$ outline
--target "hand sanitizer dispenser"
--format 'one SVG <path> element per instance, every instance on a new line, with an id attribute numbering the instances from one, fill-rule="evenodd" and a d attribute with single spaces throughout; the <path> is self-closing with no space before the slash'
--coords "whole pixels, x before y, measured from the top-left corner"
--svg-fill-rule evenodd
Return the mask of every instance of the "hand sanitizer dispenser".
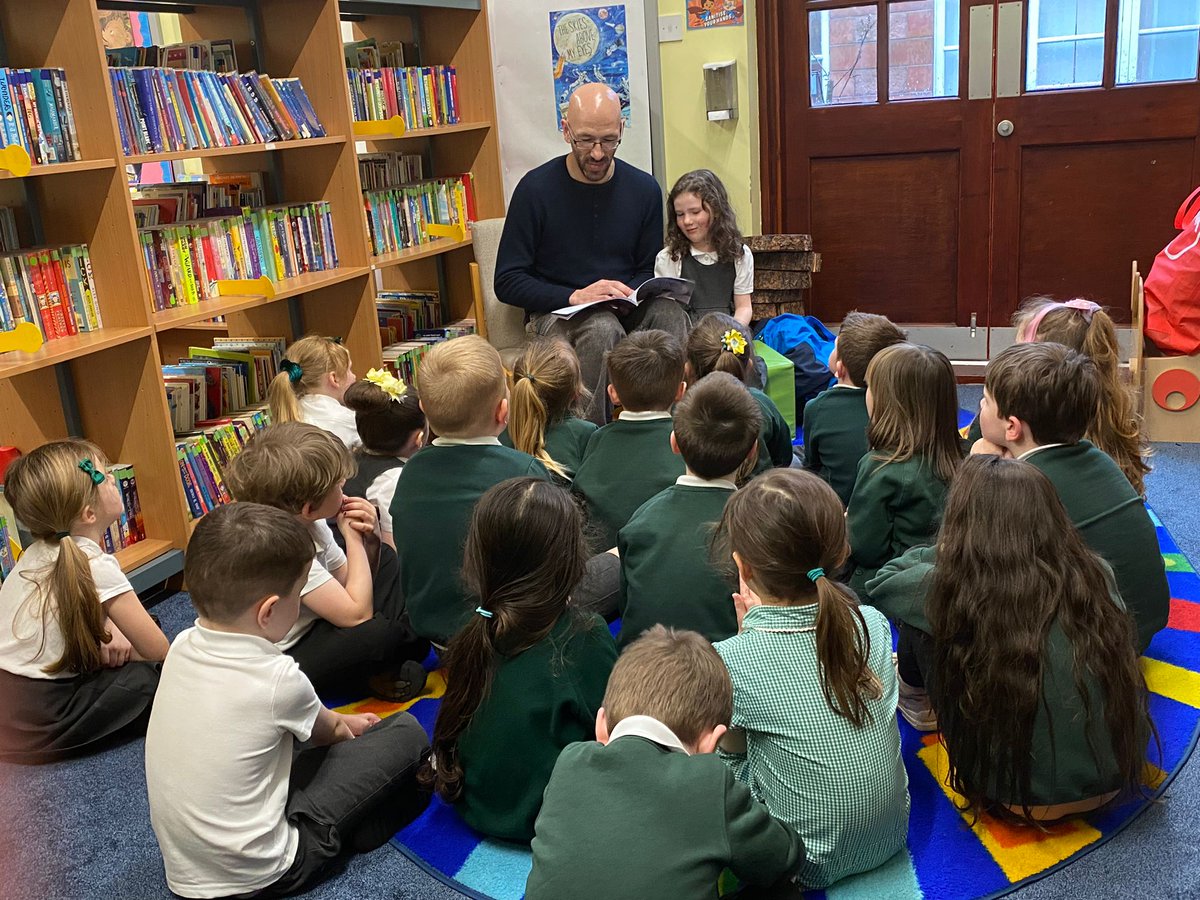
<path id="1" fill-rule="evenodd" d="M 703 65 L 707 120 L 712 121 L 723 121 L 737 119 L 738 93 L 737 88 L 736 61 L 730 60 L 721 62 L 707 63 Z"/>

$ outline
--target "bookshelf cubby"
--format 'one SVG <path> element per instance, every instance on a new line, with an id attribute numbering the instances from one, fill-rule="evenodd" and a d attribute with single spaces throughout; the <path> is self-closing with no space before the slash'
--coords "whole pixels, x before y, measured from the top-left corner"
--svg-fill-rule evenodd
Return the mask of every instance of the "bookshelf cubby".
<path id="1" fill-rule="evenodd" d="M 416 44 L 423 65 L 452 64 L 458 72 L 461 123 L 373 137 L 365 147 L 423 153 L 429 178 L 472 172 L 479 218 L 504 215 L 486 7 L 482 0 L 417 0 L 407 5 L 309 0 L 194 0 L 145 3 L 148 10 L 178 13 L 182 41 L 233 39 L 240 70 L 300 79 L 326 131 L 326 137 L 231 147 L 130 155 L 123 154 L 97 16 L 107 0 L 0 0 L 0 65 L 63 68 L 70 88 L 82 159 L 61 164 L 35 165 L 24 178 L 0 170 L 0 204 L 22 207 L 22 245 L 88 244 L 104 326 L 97 331 L 49 341 L 34 353 L 0 353 L 0 443 L 26 450 L 74 434 L 94 441 L 111 460 L 135 465 L 148 538 L 116 554 L 126 572 L 153 569 L 155 576 L 177 573 L 191 528 L 160 367 L 221 334 L 294 338 L 311 331 L 343 337 L 359 373 L 383 363 L 374 301 L 377 289 L 440 290 L 448 317 L 475 316 L 467 266 L 473 259 L 470 234 L 462 242 L 444 238 L 384 256 L 372 256 L 363 212 L 355 136 L 342 47 L 341 22 L 349 21 L 356 38 L 371 36 Z M 141 254 L 127 177 L 127 166 L 187 159 L 209 173 L 262 172 L 272 203 L 329 202 L 340 267 L 277 282 L 272 296 L 248 293 L 157 312 Z"/>

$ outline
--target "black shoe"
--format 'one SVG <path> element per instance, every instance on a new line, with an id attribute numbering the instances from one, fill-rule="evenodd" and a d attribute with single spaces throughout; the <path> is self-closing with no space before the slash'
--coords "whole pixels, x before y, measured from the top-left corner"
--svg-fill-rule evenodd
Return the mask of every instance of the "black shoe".
<path id="1" fill-rule="evenodd" d="M 369 690 L 373 697 L 389 702 L 402 703 L 414 699 L 423 691 L 426 684 L 427 674 L 423 666 L 418 662 L 410 660 L 402 664 L 398 671 L 372 676 L 368 681 Z"/>

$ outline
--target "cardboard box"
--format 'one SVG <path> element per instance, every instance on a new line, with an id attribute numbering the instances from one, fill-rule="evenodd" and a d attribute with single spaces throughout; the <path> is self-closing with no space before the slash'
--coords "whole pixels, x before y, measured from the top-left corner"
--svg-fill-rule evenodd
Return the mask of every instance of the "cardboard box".
<path id="1" fill-rule="evenodd" d="M 1195 443 L 1200 441 L 1200 356 L 1147 357 L 1144 353 L 1144 336 L 1145 305 L 1142 278 L 1134 261 L 1132 269 L 1131 306 L 1132 315 L 1130 372 L 1138 400 L 1138 410 L 1143 420 L 1143 433 L 1149 441 Z"/>

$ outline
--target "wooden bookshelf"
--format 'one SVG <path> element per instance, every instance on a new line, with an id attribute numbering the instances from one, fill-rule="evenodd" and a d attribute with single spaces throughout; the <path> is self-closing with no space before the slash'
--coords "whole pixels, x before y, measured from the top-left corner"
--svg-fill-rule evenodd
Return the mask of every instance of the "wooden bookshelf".
<path id="1" fill-rule="evenodd" d="M 34 353 L 0 354 L 0 443 L 26 449 L 74 434 L 93 440 L 111 460 L 135 465 L 148 539 L 116 554 L 126 572 L 185 548 L 193 528 L 181 482 L 160 366 L 219 334 L 296 338 L 311 332 L 342 336 L 359 373 L 383 363 L 375 307 L 376 280 L 386 289 L 440 289 L 449 317 L 473 315 L 468 266 L 473 259 L 472 241 L 439 240 L 392 254 L 372 256 L 364 215 L 337 0 L 205 0 L 177 6 L 183 40 L 233 38 L 240 70 L 300 78 L 329 137 L 231 147 L 124 156 L 98 23 L 97 0 L 0 0 L 0 63 L 16 67 L 60 67 L 66 72 L 82 155 L 79 161 L 34 167 L 24 178 L 0 171 L 0 203 L 31 207 L 41 225 L 37 245 L 88 244 L 104 324 L 99 331 L 51 341 Z M 125 165 L 197 158 L 206 172 L 265 171 L 271 203 L 327 201 L 331 206 L 340 267 L 276 283 L 274 296 L 234 296 L 157 312 L 138 240 Z M 366 15 L 353 15 L 355 35 L 419 42 L 422 65 L 453 64 L 457 69 L 462 123 L 370 138 L 370 144 L 422 147 L 432 177 L 472 172 L 479 218 L 495 217 L 504 213 L 486 4 L 477 0 L 419 0 L 394 8 L 372 3 Z M 226 323 L 207 322 L 222 314 Z"/>

